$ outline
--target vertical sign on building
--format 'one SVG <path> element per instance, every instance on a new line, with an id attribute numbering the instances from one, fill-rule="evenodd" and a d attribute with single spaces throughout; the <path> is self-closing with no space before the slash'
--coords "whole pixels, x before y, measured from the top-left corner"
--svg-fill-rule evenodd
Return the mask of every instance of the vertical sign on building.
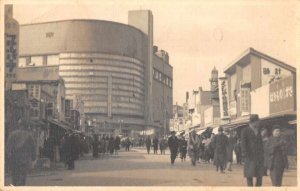
<path id="1" fill-rule="evenodd" d="M 250 106 L 251 108 L 250 101 L 250 95 L 251 83 L 242 83 L 241 81 L 240 88 L 240 108 L 241 114 L 242 116 L 247 115 L 249 115 L 250 111 Z"/>
<path id="2" fill-rule="evenodd" d="M 18 55 L 18 44 L 19 30 L 19 26 L 18 22 L 14 19 L 12 18 L 13 14 L 13 6 L 11 5 L 5 5 L 5 36 L 4 34 L 5 41 L 4 45 L 5 51 L 4 58 L 5 56 L 5 89 L 11 89 L 11 85 L 12 83 L 15 79 L 15 68 L 17 67 Z"/>
<path id="3" fill-rule="evenodd" d="M 111 117 L 112 115 L 112 75 L 109 75 L 108 78 L 108 117 Z"/>
<path id="4" fill-rule="evenodd" d="M 221 118 L 222 119 L 229 118 L 230 116 L 229 117 L 228 100 L 228 84 L 227 79 L 226 77 L 222 77 L 218 79 L 219 93 L 220 108 Z"/>

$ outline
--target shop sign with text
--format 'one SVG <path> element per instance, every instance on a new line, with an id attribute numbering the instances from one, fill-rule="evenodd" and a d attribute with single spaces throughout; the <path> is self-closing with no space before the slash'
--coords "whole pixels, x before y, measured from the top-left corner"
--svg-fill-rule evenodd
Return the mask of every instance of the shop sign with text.
<path id="1" fill-rule="evenodd" d="M 270 92 L 269 96 L 270 110 L 270 114 L 273 114 L 286 111 L 293 111 L 295 107 L 294 104 L 295 93 L 293 85 L 293 76 L 290 76 L 270 84 Z"/>

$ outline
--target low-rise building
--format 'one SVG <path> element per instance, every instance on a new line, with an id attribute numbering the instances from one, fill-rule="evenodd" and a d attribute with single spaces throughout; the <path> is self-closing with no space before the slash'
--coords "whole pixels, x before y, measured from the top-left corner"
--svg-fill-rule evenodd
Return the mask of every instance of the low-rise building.
<path id="1" fill-rule="evenodd" d="M 289 143 L 289 151 L 292 155 L 296 153 L 296 120 L 297 116 L 296 109 L 296 68 L 263 53 L 251 48 L 249 48 L 239 57 L 224 70 L 227 78 L 220 79 L 221 88 L 220 89 L 220 95 L 222 95 L 222 100 L 220 98 L 222 119 L 226 119 L 227 123 L 223 127 L 240 130 L 249 123 L 249 114 L 258 114 L 261 120 L 261 126 L 266 129 L 271 133 L 273 125 L 277 124 L 281 127 L 284 135 Z"/>
<path id="2" fill-rule="evenodd" d="M 65 117 L 65 87 L 63 79 L 58 76 L 58 68 L 56 67 L 50 66 L 46 68 L 42 67 L 36 67 L 16 68 L 16 80 L 12 86 L 15 89 L 22 88 L 28 92 L 28 100 L 30 107 L 30 116 L 28 120 L 37 142 L 38 155 L 42 157 L 47 157 L 53 160 L 59 160 L 59 156 L 56 155 L 61 138 L 67 130 L 71 130 L 71 127 L 66 124 Z M 48 145 L 52 148 L 45 147 L 45 142 L 51 142 L 53 143 Z M 48 153 L 44 151 L 48 149 Z"/>

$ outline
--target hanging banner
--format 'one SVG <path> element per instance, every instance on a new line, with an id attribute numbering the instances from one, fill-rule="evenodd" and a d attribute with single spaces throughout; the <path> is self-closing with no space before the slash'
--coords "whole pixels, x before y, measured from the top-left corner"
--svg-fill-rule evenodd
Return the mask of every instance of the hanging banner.
<path id="1" fill-rule="evenodd" d="M 228 82 L 226 77 L 220 77 L 218 81 L 219 92 L 220 108 L 221 119 L 230 118 L 229 114 L 228 103 Z"/>

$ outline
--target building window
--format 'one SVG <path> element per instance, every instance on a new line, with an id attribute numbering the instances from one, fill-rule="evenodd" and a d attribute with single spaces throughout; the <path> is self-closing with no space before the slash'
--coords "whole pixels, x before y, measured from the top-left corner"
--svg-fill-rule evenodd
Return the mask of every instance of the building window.
<path id="1" fill-rule="evenodd" d="M 31 57 L 31 61 L 30 65 L 33 66 L 43 66 L 43 62 L 44 62 L 43 56 L 33 56 Z"/>
<path id="2" fill-rule="evenodd" d="M 51 66 L 54 65 L 59 65 L 59 56 L 57 55 L 48 55 L 47 58 L 47 65 Z"/>
<path id="3" fill-rule="evenodd" d="M 156 79 L 160 78 L 157 76 L 159 76 L 158 71 L 155 70 L 155 79 Z"/>
<path id="4" fill-rule="evenodd" d="M 70 115 L 71 105 L 71 101 L 69 100 L 65 100 L 65 116 L 66 118 L 70 118 L 70 117 L 71 113 Z"/>
<path id="5" fill-rule="evenodd" d="M 50 103 L 47 103 L 47 116 L 50 117 L 48 116 L 53 116 L 54 104 L 52 102 L 48 102 Z"/>
<path id="6" fill-rule="evenodd" d="M 159 73 L 159 81 L 162 81 L 162 75 L 163 74 Z"/>
<path id="7" fill-rule="evenodd" d="M 47 64 L 47 56 L 43 56 L 43 66 L 46 66 Z"/>
<path id="8" fill-rule="evenodd" d="M 40 95 L 40 86 L 38 85 L 29 85 L 28 92 L 28 93 L 30 99 L 35 98 L 39 99 Z"/>
<path id="9" fill-rule="evenodd" d="M 237 94 L 236 90 L 237 76 L 238 75 L 234 74 L 231 76 L 230 82 L 230 86 L 231 92 L 229 93 L 231 93 L 230 97 L 230 101 L 236 100 L 236 92 Z"/>
<path id="10" fill-rule="evenodd" d="M 165 85 L 166 81 L 166 76 L 162 74 L 162 81 Z"/>
<path id="11" fill-rule="evenodd" d="M 24 57 L 20 58 L 19 57 L 19 62 L 18 63 L 19 67 L 25 67 L 26 65 L 26 58 Z"/>
<path id="12" fill-rule="evenodd" d="M 39 117 L 39 112 L 38 108 L 31 108 L 31 117 L 35 118 Z"/>
<path id="13" fill-rule="evenodd" d="M 65 98 L 61 97 L 61 111 L 63 112 L 65 110 L 65 106 L 64 99 Z"/>
<path id="14" fill-rule="evenodd" d="M 25 57 L 26 61 L 26 66 L 29 66 L 31 63 L 31 57 Z"/>
<path id="15" fill-rule="evenodd" d="M 250 101 L 250 89 L 248 88 L 241 88 L 241 100 L 240 98 L 241 106 L 241 112 L 244 112 L 249 113 Z"/>

